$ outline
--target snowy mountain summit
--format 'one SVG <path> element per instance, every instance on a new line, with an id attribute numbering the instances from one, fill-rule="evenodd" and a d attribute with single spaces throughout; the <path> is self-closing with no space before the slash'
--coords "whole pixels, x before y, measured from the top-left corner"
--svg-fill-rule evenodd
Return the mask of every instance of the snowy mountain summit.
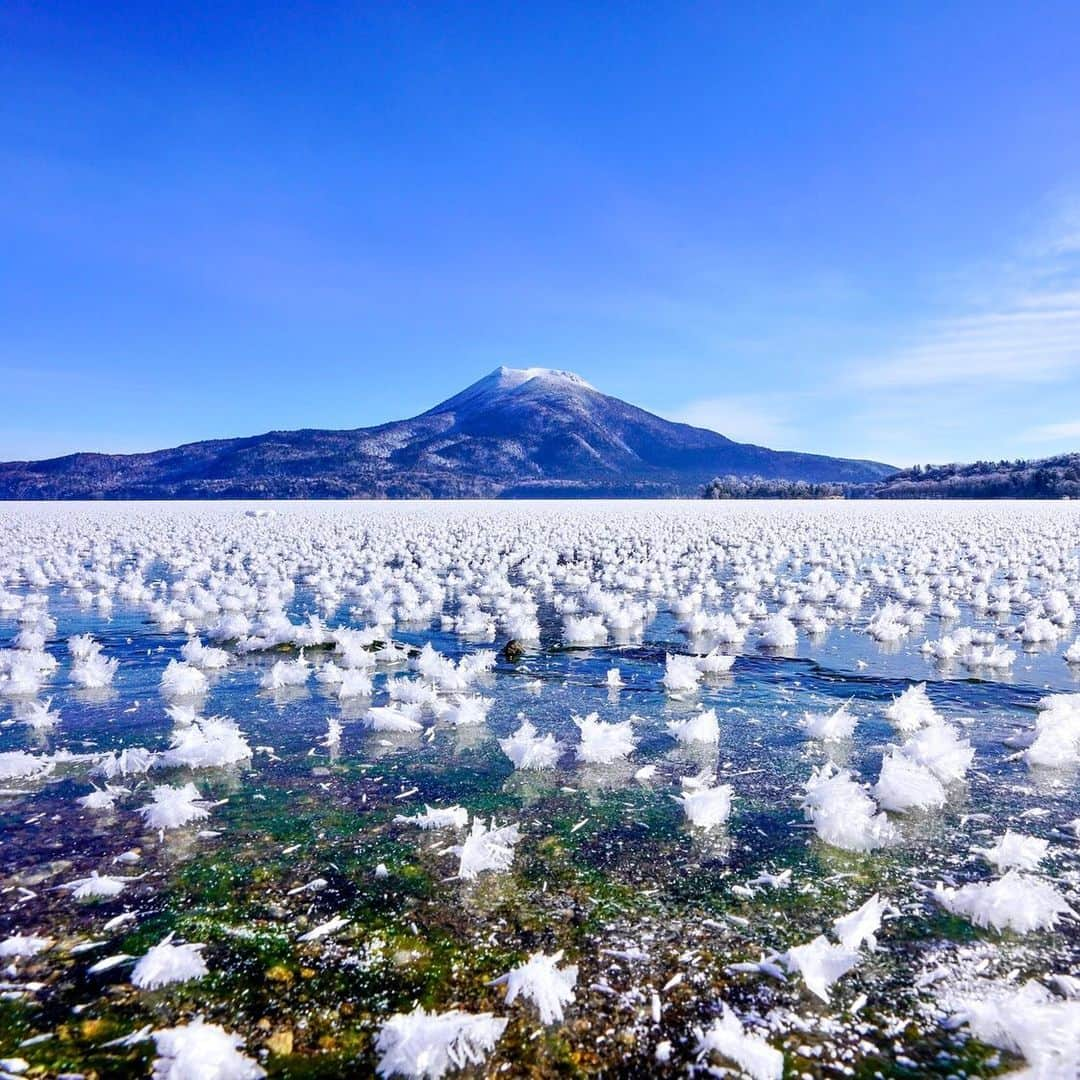
<path id="1" fill-rule="evenodd" d="M 670 421 L 605 394 L 573 372 L 535 367 L 501 367 L 415 418 L 349 431 L 305 430 L 194 443 L 168 450 L 128 455 L 81 453 L 47 461 L 0 464 L 0 498 L 235 498 L 342 497 L 400 498 L 600 496 L 651 497 L 696 495 L 713 476 L 729 474 L 821 482 L 867 482 L 893 473 L 892 467 L 872 462 L 766 449 L 733 441 L 718 433 Z"/>
<path id="2" fill-rule="evenodd" d="M 431 409 L 424 416 L 450 412 L 460 414 L 466 410 L 474 411 L 499 405 L 512 395 L 527 387 L 529 391 L 544 391 L 551 396 L 572 395 L 575 391 L 584 390 L 597 392 L 593 386 L 580 376 L 572 372 L 536 367 L 518 369 L 502 366 L 464 390 Z"/>

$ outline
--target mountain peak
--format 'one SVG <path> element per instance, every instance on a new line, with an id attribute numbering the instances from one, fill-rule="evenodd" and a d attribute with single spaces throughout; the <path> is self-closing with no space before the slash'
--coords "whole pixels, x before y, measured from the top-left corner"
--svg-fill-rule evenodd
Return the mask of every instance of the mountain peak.
<path id="1" fill-rule="evenodd" d="M 487 377 L 496 379 L 503 388 L 511 388 L 534 379 L 541 379 L 546 381 L 563 382 L 589 389 L 596 389 L 580 375 L 570 371 L 537 367 L 531 367 L 522 369 L 500 366 Z"/>
<path id="2" fill-rule="evenodd" d="M 424 413 L 425 416 L 452 412 L 470 411 L 491 406 L 522 387 L 535 384 L 555 390 L 571 389 L 595 391 L 594 387 L 579 375 L 573 372 L 540 367 L 518 368 L 500 366 L 473 384 Z"/>
<path id="3" fill-rule="evenodd" d="M 876 463 L 783 452 L 733 442 L 720 434 L 672 422 L 599 391 L 574 372 L 538 367 L 514 368 L 503 366 L 418 417 L 350 431 L 275 431 L 247 438 L 215 440 L 137 455 L 77 455 L 52 461 L 0 463 L 0 498 L 468 497 L 578 495 L 692 495 L 714 477 L 728 474 L 830 482 L 875 480 L 895 470 Z"/>

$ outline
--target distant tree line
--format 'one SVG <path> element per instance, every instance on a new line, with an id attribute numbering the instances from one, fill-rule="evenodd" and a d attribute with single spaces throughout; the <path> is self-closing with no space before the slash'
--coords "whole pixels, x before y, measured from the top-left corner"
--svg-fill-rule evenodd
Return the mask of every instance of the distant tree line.
<path id="1" fill-rule="evenodd" d="M 774 479 L 757 476 L 724 475 L 713 479 L 704 487 L 703 496 L 710 499 L 815 499 L 844 497 L 845 485 L 830 483 L 813 483 L 801 480 Z"/>
<path id="2" fill-rule="evenodd" d="M 1067 454 L 1051 458 L 1031 461 L 1022 460 L 978 461 L 968 464 L 956 464 L 915 466 L 892 475 L 880 484 L 871 485 L 875 490 L 869 493 L 869 497 L 904 498 L 1007 498 L 1038 499 L 1080 497 L 1080 454 Z"/>
<path id="3" fill-rule="evenodd" d="M 1002 498 L 1031 499 L 1080 498 L 1080 454 L 1066 454 L 1051 458 L 1029 461 L 1023 459 L 973 462 L 968 464 L 918 465 L 897 472 L 878 482 L 863 484 L 835 484 L 750 477 L 722 476 L 708 482 L 702 492 L 703 497 L 714 499 L 780 498 L 811 499 L 829 498 L 982 499 Z"/>

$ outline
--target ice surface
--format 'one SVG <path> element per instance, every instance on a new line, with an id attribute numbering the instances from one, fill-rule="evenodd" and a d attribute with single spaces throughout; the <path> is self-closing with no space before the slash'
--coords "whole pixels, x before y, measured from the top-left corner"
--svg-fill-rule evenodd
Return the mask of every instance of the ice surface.
<path id="1" fill-rule="evenodd" d="M 1061 1028 L 1075 1025 L 1080 709 L 1075 621 L 1080 595 L 1080 506 L 685 504 L 6 506 L 0 509 L 0 794 L 4 811 L 4 995 L 21 1020 L 13 1050 L 45 1075 L 55 1064 L 56 1016 L 108 1019 L 117 1037 L 64 1040 L 72 1069 L 122 1073 L 149 1015 L 227 1017 L 235 1035 L 199 1021 L 158 1033 L 158 1075 L 241 1076 L 334 1067 L 339 1050 L 356 1074 L 440 1075 L 471 1064 L 497 1075 L 553 1075 L 570 1059 L 610 1075 L 740 1069 L 756 1077 L 870 1071 L 891 1059 L 912 1074 L 987 1073 L 1026 1062 L 1046 1076 L 1074 1067 Z"/>

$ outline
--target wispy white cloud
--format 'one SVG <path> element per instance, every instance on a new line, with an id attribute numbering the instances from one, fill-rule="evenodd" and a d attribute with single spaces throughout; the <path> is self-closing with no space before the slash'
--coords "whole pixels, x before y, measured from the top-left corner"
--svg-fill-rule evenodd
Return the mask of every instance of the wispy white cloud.
<path id="1" fill-rule="evenodd" d="M 1011 306 L 944 321 L 931 331 L 924 342 L 905 349 L 881 362 L 867 363 L 854 375 L 859 385 L 869 388 L 917 387 L 991 380 L 1003 383 L 1050 382 L 1067 376 L 1080 368 L 1080 291 L 1029 293 L 1015 299 Z"/>
<path id="2" fill-rule="evenodd" d="M 869 389 L 918 388 L 951 385 L 975 387 L 1016 385 L 1059 381 L 1080 373 L 1080 201 L 1059 199 L 1043 227 L 992 266 L 971 271 L 957 314 L 926 326 L 915 341 L 889 354 L 868 360 L 849 373 L 856 386 Z"/>
<path id="3" fill-rule="evenodd" d="M 1070 196 L 1062 200 L 1060 211 L 1055 217 L 1043 240 L 1045 249 L 1048 253 L 1056 255 L 1068 255 L 1080 253 L 1080 198 Z"/>
<path id="4" fill-rule="evenodd" d="M 734 394 L 705 398 L 690 402 L 666 414 L 669 419 L 718 432 L 736 441 L 753 443 L 776 448 L 796 446 L 800 437 L 792 421 L 790 404 L 779 395 Z"/>
<path id="5" fill-rule="evenodd" d="M 1071 420 L 1040 425 L 1029 429 L 1023 433 L 1023 438 L 1031 441 L 1048 442 L 1080 440 L 1080 420 Z"/>
<path id="6" fill-rule="evenodd" d="M 703 396 L 667 413 L 674 419 L 713 429 L 736 439 L 778 448 L 808 450 L 842 456 L 865 457 L 902 464 L 1023 456 L 1036 457 L 1080 442 L 1080 403 L 1080 218 L 1055 212 L 1037 235 L 1031 233 L 992 265 L 984 264 L 951 276 L 937 309 L 953 313 L 922 325 L 908 341 L 868 362 L 836 368 L 823 357 L 816 380 L 804 378 L 783 392 L 756 392 L 744 383 L 736 393 Z"/>

